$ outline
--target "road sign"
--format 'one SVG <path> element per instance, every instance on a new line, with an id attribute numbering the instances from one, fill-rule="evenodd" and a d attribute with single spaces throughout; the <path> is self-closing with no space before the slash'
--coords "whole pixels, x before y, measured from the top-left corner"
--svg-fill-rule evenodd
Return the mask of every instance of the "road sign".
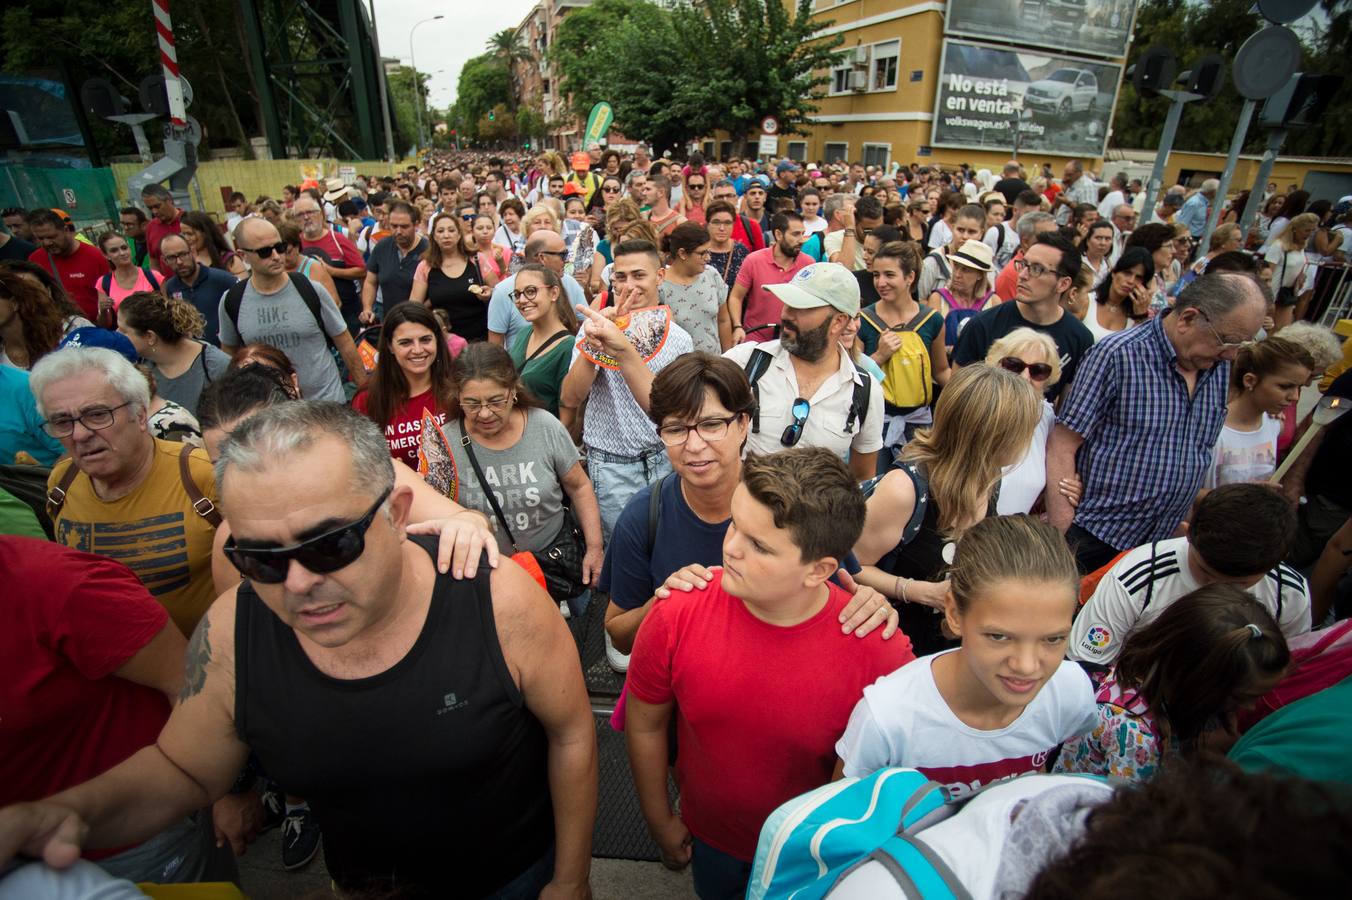
<path id="1" fill-rule="evenodd" d="M 777 134 L 779 126 L 777 119 L 773 116 L 766 116 L 762 121 L 762 132 L 766 135 L 773 135 Z"/>
<path id="2" fill-rule="evenodd" d="M 67 188 L 62 189 L 63 204 L 72 209 L 77 207 L 77 199 L 76 194 L 73 189 Z"/>
<path id="3" fill-rule="evenodd" d="M 772 134 L 764 134 L 760 137 L 758 151 L 758 156 L 773 156 L 778 154 L 778 139 Z"/>

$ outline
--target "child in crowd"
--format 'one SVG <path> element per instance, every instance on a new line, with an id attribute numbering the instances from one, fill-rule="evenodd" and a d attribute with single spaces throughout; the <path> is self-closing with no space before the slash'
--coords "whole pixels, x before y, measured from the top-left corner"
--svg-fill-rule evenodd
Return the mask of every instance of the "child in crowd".
<path id="1" fill-rule="evenodd" d="M 843 461 L 823 448 L 799 448 L 747 459 L 732 499 L 732 520 L 723 543 L 723 566 L 703 589 L 675 593 L 649 610 L 639 630 L 628 670 L 627 743 L 642 811 L 665 862 L 677 867 L 693 860 L 694 889 L 701 898 L 743 897 L 761 824 L 782 801 L 830 780 L 833 743 L 865 685 L 914 658 L 909 643 L 900 635 L 887 642 L 877 633 L 861 639 L 842 633 L 837 617 L 850 597 L 828 581 L 859 535 L 866 517 L 862 495 Z M 679 753 L 674 767 L 682 798 L 679 814 L 671 809 L 668 796 L 669 724 L 674 716 Z"/>
<path id="2" fill-rule="evenodd" d="M 1282 678 L 1290 658 L 1286 641 L 1270 613 L 1241 588 L 1232 584 L 1211 584 L 1180 598 L 1149 625 L 1132 634 L 1097 694 L 1097 722 L 1090 733 L 1067 740 L 1055 765 L 1056 772 L 1087 773 L 1137 781 L 1150 780 L 1168 753 L 1190 754 L 1203 749 L 1225 752 L 1238 736 L 1234 712 L 1264 696 Z"/>
<path id="3" fill-rule="evenodd" d="M 1278 335 L 1242 346 L 1232 367 L 1226 419 L 1214 449 L 1214 459 L 1203 485 L 1206 489 L 1237 482 L 1264 482 L 1275 472 L 1278 459 L 1278 441 L 1283 428 L 1282 413 L 1289 408 L 1294 416 L 1294 407 L 1315 366 L 1315 360 L 1305 348 Z"/>
<path id="4" fill-rule="evenodd" d="M 1075 561 L 1059 531 L 1026 515 L 985 518 L 967 531 L 957 545 L 944 615 L 948 626 L 962 641 L 958 648 L 915 660 L 865 689 L 835 750 L 842 761 L 836 772 L 859 778 L 886 766 L 914 767 L 963 796 L 995 781 L 1043 770 L 1055 746 L 1088 730 L 1094 722 L 1093 689 L 1086 673 L 1063 656 L 1076 604 L 1077 571 Z"/>

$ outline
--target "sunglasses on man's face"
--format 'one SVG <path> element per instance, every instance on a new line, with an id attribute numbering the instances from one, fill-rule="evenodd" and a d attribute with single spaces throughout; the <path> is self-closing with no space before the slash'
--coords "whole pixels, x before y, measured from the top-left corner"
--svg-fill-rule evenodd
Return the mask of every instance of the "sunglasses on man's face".
<path id="1" fill-rule="evenodd" d="M 379 510 L 393 491 L 391 487 L 385 491 L 371 508 L 359 519 L 287 547 L 239 547 L 233 535 L 224 543 L 223 552 L 241 574 L 252 581 L 267 584 L 278 584 L 285 581 L 292 559 L 314 574 L 328 574 L 354 563 L 363 554 L 365 535 Z"/>
<path id="2" fill-rule="evenodd" d="M 280 254 L 284 254 L 288 248 L 287 242 L 278 242 L 278 243 L 257 248 L 238 248 L 243 252 L 256 254 L 260 259 L 268 259 L 275 253 Z"/>

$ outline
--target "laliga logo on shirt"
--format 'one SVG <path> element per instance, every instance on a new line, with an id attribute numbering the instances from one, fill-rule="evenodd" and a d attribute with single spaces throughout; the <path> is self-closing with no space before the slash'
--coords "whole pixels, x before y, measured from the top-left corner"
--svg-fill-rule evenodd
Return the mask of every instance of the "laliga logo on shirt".
<path id="1" fill-rule="evenodd" d="M 1112 638 L 1111 633 L 1106 627 L 1100 626 L 1095 626 L 1089 630 L 1086 636 L 1085 641 L 1086 646 L 1093 652 L 1100 653 L 1111 643 Z"/>

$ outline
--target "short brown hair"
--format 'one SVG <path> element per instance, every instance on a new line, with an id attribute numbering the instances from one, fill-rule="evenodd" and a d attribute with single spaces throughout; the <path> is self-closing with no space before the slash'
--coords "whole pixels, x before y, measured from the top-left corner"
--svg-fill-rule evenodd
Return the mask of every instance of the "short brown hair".
<path id="1" fill-rule="evenodd" d="M 826 449 L 800 447 L 765 455 L 751 454 L 743 464 L 742 481 L 754 499 L 771 510 L 776 527 L 788 530 L 804 562 L 830 557 L 840 562 L 849 553 L 862 532 L 866 511 L 863 495 L 847 467 L 837 455 Z"/>
<path id="2" fill-rule="evenodd" d="M 698 415 L 705 399 L 705 388 L 712 388 L 720 404 L 732 413 L 749 415 L 754 411 L 755 403 L 748 379 L 741 366 L 723 357 L 699 351 L 683 354 L 654 377 L 650 391 L 649 416 L 658 428 L 669 418 L 692 419 Z"/>
<path id="3" fill-rule="evenodd" d="M 732 216 L 735 224 L 737 217 L 737 212 L 735 206 L 730 202 L 726 200 L 713 200 L 705 208 L 705 218 L 706 222 L 710 219 L 717 213 L 726 213 Z"/>

